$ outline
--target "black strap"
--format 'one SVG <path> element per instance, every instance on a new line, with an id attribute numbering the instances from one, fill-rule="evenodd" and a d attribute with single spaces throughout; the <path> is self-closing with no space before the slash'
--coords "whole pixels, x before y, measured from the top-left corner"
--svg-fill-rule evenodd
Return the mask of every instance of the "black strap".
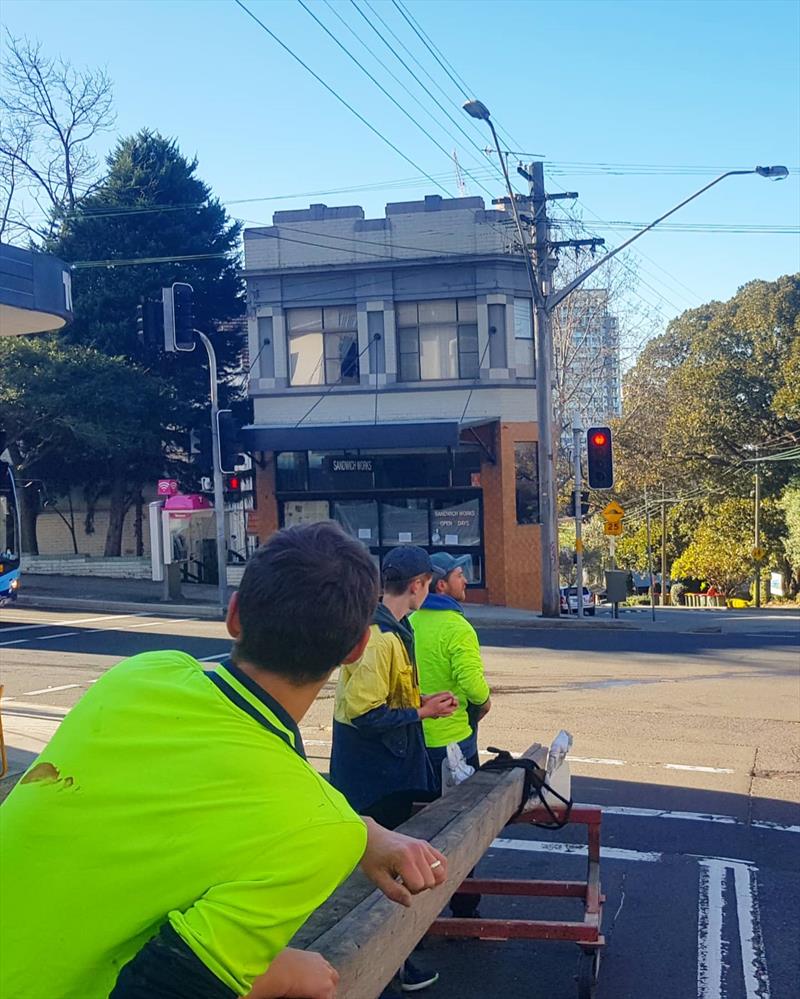
<path id="1" fill-rule="evenodd" d="M 497 754 L 495 758 L 484 763 L 481 770 L 506 770 L 518 768 L 525 770 L 521 804 L 509 821 L 513 821 L 524 811 L 532 794 L 536 795 L 552 821 L 543 823 L 535 822 L 530 823 L 536 827 L 554 830 L 562 828 L 568 824 L 573 802 L 565 798 L 548 784 L 546 772 L 533 759 L 513 757 L 510 752 L 489 746 L 488 751 Z M 546 798 L 545 792 L 552 795 L 566 806 L 564 817 L 557 817 Z"/>

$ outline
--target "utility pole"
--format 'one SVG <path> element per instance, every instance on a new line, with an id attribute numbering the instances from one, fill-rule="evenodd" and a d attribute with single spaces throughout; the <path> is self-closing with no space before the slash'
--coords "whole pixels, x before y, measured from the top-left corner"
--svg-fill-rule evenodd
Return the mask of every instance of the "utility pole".
<path id="1" fill-rule="evenodd" d="M 667 603 L 666 598 L 667 590 L 666 586 L 667 574 L 667 510 L 665 494 L 665 486 L 662 481 L 661 514 L 661 604 L 663 607 Z"/>
<path id="2" fill-rule="evenodd" d="M 580 416 L 576 414 L 573 418 L 574 483 L 575 524 L 576 580 L 577 599 L 576 604 L 578 618 L 582 618 L 584 614 L 583 601 L 583 558 L 581 494 L 582 490 L 581 467 L 581 459 L 583 432 L 582 422 Z"/>
<path id="3" fill-rule="evenodd" d="M 542 616 L 547 617 L 558 617 L 560 613 L 557 570 L 557 502 L 555 492 L 552 374 L 553 352 L 551 317 L 546 305 L 546 300 L 551 291 L 552 266 L 549 257 L 547 212 L 542 161 L 538 161 L 527 165 L 533 220 L 534 241 L 532 251 L 533 266 L 538 294 L 534 296 L 535 373 L 536 377 L 541 533 L 543 570 L 542 575 Z M 576 492 L 577 511 L 580 511 L 580 499 Z M 579 607 L 582 602 L 579 592 Z"/>
<path id="4" fill-rule="evenodd" d="M 227 572 L 227 548 L 225 527 L 224 490 L 218 420 L 218 391 L 216 358 L 213 345 L 208 337 L 199 330 L 194 330 L 206 349 L 209 367 L 211 409 L 211 421 L 214 498 L 214 511 L 218 573 L 218 598 L 221 614 L 226 615 L 228 601 Z"/>
<path id="5" fill-rule="evenodd" d="M 650 583 L 650 593 L 651 615 L 652 620 L 655 621 L 654 582 L 652 553 L 651 534 L 651 525 L 650 512 L 648 504 L 647 488 L 645 485 L 644 494 L 646 529 L 646 535 L 648 566 L 648 570 Z"/>
<path id="6" fill-rule="evenodd" d="M 756 445 L 756 460 L 754 464 L 754 489 L 755 493 L 754 502 L 754 547 L 756 550 L 760 549 L 760 509 L 761 487 L 760 465 L 759 458 L 759 449 Z M 756 569 L 755 582 L 755 604 L 756 608 L 761 608 L 761 561 L 757 556 L 754 560 Z"/>

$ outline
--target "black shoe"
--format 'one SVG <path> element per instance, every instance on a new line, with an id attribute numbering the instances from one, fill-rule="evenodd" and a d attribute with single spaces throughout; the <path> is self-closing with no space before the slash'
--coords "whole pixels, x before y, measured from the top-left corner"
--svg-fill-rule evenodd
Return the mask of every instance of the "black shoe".
<path id="1" fill-rule="evenodd" d="M 406 960 L 399 974 L 400 984 L 402 992 L 414 992 L 423 990 L 436 983 L 439 978 L 438 972 L 432 972 L 424 971 L 413 964 L 410 960 Z"/>

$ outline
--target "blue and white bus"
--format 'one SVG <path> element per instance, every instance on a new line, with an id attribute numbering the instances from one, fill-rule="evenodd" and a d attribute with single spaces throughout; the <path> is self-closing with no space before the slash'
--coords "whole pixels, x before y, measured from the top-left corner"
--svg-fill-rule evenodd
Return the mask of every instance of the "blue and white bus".
<path id="1" fill-rule="evenodd" d="M 20 515 L 12 466 L 7 459 L 7 451 L 0 455 L 0 607 L 16 600 L 20 584 L 20 548 L 21 530 Z"/>

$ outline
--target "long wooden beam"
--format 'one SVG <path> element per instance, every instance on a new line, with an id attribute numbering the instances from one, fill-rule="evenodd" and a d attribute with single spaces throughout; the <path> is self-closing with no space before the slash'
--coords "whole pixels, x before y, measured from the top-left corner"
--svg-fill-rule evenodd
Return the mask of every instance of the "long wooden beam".
<path id="1" fill-rule="evenodd" d="M 357 870 L 324 905 L 311 916 L 292 941 L 292 946 L 319 952 L 338 970 L 340 977 L 338 994 L 349 999 L 375 999 L 389 982 L 462 882 L 520 806 L 524 777 L 522 768 L 503 771 L 480 771 L 442 798 L 427 806 L 400 828 L 402 832 L 429 841 L 448 858 L 448 881 L 438 888 L 416 897 L 411 908 L 404 908 L 388 900 Z M 535 743 L 522 755 L 543 764 L 547 750 Z"/>

